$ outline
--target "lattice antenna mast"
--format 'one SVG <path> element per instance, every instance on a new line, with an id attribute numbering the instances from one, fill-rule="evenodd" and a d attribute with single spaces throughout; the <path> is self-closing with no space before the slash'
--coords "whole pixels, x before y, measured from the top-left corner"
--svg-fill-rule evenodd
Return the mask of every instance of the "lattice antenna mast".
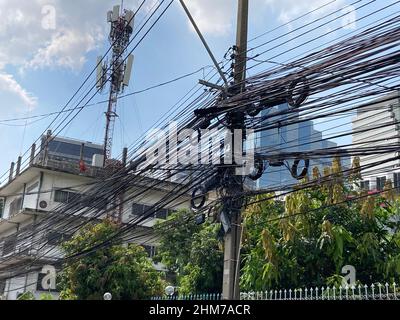
<path id="1" fill-rule="evenodd" d="M 110 24 L 111 28 L 109 36 L 109 40 L 112 46 L 111 61 L 109 67 L 107 61 L 102 62 L 102 57 L 98 58 L 97 87 L 102 91 L 108 79 L 110 80 L 109 101 L 106 116 L 106 124 L 104 142 L 104 166 L 106 166 L 107 161 L 111 159 L 113 136 L 114 133 L 115 119 L 118 116 L 116 112 L 118 95 L 123 92 L 125 87 L 129 85 L 134 57 L 130 55 L 126 58 L 126 50 L 131 36 L 133 32 L 134 20 L 134 13 L 130 10 L 124 10 L 120 14 L 120 5 L 115 5 L 113 9 L 107 13 L 107 20 Z M 110 73 L 109 77 L 107 74 L 108 69 Z"/>

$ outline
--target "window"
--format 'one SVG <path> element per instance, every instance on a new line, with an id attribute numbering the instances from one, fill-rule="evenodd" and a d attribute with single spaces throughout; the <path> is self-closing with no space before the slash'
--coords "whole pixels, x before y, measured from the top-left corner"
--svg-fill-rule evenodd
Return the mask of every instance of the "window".
<path id="1" fill-rule="evenodd" d="M 168 210 L 166 209 L 160 209 L 159 211 L 158 209 L 155 215 L 156 218 L 159 219 L 165 219 L 163 220 L 167 219 L 168 214 Z"/>
<path id="2" fill-rule="evenodd" d="M 395 172 L 394 175 L 394 186 L 397 191 L 400 191 L 400 172 Z"/>
<path id="3" fill-rule="evenodd" d="M 60 232 L 54 231 L 50 231 L 47 235 L 47 243 L 50 245 L 58 245 L 62 242 L 64 241 L 68 241 L 71 237 Z"/>
<path id="4" fill-rule="evenodd" d="M 168 215 L 168 209 L 159 209 L 154 213 L 152 213 L 156 210 L 151 206 L 140 204 L 134 203 L 132 206 L 132 215 L 141 216 L 146 215 L 150 217 L 154 217 L 158 219 L 166 219 Z"/>
<path id="5" fill-rule="evenodd" d="M 156 254 L 156 247 L 147 245 L 142 245 L 142 246 L 145 250 L 149 258 L 153 258 Z"/>
<path id="6" fill-rule="evenodd" d="M 87 207 L 94 209 L 102 210 L 107 208 L 108 200 L 107 198 L 99 197 L 101 196 L 91 195 L 82 195 L 84 202 L 88 203 Z"/>
<path id="7" fill-rule="evenodd" d="M 54 197 L 54 201 L 60 203 L 70 203 L 78 200 L 80 196 L 78 193 L 74 192 L 59 190 L 55 190 Z"/>
<path id="8" fill-rule="evenodd" d="M 7 255 L 14 252 L 16 248 L 17 239 L 16 235 L 14 236 L 12 236 L 4 240 L 3 247 L 3 256 Z"/>
<path id="9" fill-rule="evenodd" d="M 37 182 L 33 184 L 28 187 L 26 191 L 28 193 L 30 193 L 34 190 L 39 186 L 39 182 Z"/>
<path id="10" fill-rule="evenodd" d="M 144 210 L 143 215 L 145 215 L 149 217 L 152 217 L 154 214 L 154 208 L 152 208 L 152 206 L 143 205 Z"/>
<path id="11" fill-rule="evenodd" d="M 360 186 L 362 190 L 370 190 L 370 184 L 369 180 L 365 180 L 361 181 L 361 186 Z"/>
<path id="12" fill-rule="evenodd" d="M 18 197 L 20 198 L 17 198 L 10 203 L 9 215 L 10 217 L 18 213 L 22 208 L 22 197 Z"/>
<path id="13" fill-rule="evenodd" d="M 53 140 L 49 142 L 48 147 L 49 153 L 52 154 L 64 155 L 65 157 L 69 157 L 79 159 L 81 150 L 81 145 L 79 144 Z M 83 152 L 84 159 L 88 161 L 92 159 L 94 154 L 102 154 L 103 150 L 99 148 L 95 148 L 87 146 L 85 146 Z"/>
<path id="14" fill-rule="evenodd" d="M 134 203 L 132 206 L 132 215 L 136 215 L 139 216 L 143 215 L 144 211 L 144 205 L 140 204 L 138 204 Z"/>
<path id="15" fill-rule="evenodd" d="M 376 188 L 378 191 L 382 191 L 384 188 L 386 180 L 386 177 L 377 177 L 376 182 Z"/>

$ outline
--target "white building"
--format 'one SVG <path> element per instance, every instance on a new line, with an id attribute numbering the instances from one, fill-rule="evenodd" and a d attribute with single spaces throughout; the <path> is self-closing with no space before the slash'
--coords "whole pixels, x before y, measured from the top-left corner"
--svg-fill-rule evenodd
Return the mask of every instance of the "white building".
<path id="1" fill-rule="evenodd" d="M 357 147 L 369 147 L 384 146 L 393 143 L 400 143 L 400 101 L 398 92 L 393 92 L 369 103 L 367 107 L 359 108 L 356 115 L 353 119 L 353 137 L 352 142 Z M 375 165 L 371 168 L 365 168 L 362 172 L 362 188 L 369 190 L 382 190 L 387 179 L 391 179 L 395 187 L 400 187 L 400 160 L 391 161 L 377 165 L 374 163 L 392 159 L 398 155 L 398 152 L 360 156 L 361 166 Z"/>
<path id="2" fill-rule="evenodd" d="M 33 151 L 29 164 L 25 169 L 20 171 L 21 161 L 19 160 L 15 173 L 11 172 L 9 181 L 0 188 L 0 197 L 4 205 L 0 208 L 0 295 L 6 299 L 13 300 L 26 291 L 32 291 L 37 297 L 49 286 L 45 277 L 49 266 L 57 269 L 61 266 L 57 263 L 62 254 L 58 248 L 59 242 L 72 236 L 71 230 L 77 229 L 79 225 L 92 217 L 85 215 L 73 214 L 66 218 L 57 216 L 59 207 L 72 202 L 88 190 L 88 184 L 102 180 L 106 173 L 101 164 L 102 146 L 76 140 L 56 138 L 49 144 L 43 142 L 38 154 Z M 127 224 L 144 213 L 177 186 L 178 184 L 141 177 L 124 194 L 125 199 L 134 198 L 120 205 L 121 223 Z M 134 242 L 144 246 L 150 257 L 154 254 L 157 243 L 152 231 L 152 227 L 157 219 L 165 219 L 170 211 L 190 207 L 190 196 L 183 195 L 165 208 L 156 208 L 149 218 L 131 231 L 135 238 Z M 97 201 L 93 206 L 100 210 L 108 204 L 107 199 L 101 201 Z M 64 222 L 64 228 L 60 228 L 59 221 Z M 153 187 L 142 193 L 149 185 Z M 96 219 L 105 218 L 101 214 Z M 54 285 L 50 285 L 55 295 Z M 23 271 L 26 266 L 30 272 Z M 155 265 L 161 270 L 161 265 Z M 82 158 L 85 163 L 82 167 Z"/>

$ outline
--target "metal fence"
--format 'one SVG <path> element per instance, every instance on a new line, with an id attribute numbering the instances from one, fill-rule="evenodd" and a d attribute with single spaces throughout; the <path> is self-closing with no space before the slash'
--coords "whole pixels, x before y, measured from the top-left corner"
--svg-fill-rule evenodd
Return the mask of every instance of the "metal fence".
<path id="1" fill-rule="evenodd" d="M 176 295 L 170 296 L 154 297 L 150 300 L 222 300 L 222 294 L 191 294 L 189 295 Z"/>
<path id="2" fill-rule="evenodd" d="M 337 286 L 317 287 L 290 289 L 271 290 L 256 292 L 243 292 L 239 295 L 241 300 L 400 300 L 400 291 L 396 283 L 388 284 L 375 283 L 370 285 L 355 285 Z M 222 294 L 194 294 L 192 295 L 183 295 L 181 296 L 175 295 L 171 297 L 165 296 L 152 298 L 152 300 L 222 300 Z"/>
<path id="3" fill-rule="evenodd" d="M 368 285 L 353 285 L 325 287 L 297 288 L 299 289 L 288 289 L 270 290 L 262 292 L 253 292 L 241 293 L 241 300 L 396 300 L 400 299 L 400 292 L 395 282 L 391 284 L 387 283 L 383 284 L 379 283 Z"/>

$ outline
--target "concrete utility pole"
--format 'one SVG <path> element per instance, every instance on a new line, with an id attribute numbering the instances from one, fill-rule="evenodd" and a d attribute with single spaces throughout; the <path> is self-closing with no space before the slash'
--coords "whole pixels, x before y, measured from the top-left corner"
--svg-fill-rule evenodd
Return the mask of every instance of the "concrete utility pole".
<path id="1" fill-rule="evenodd" d="M 223 291 L 222 295 L 224 300 L 239 300 L 240 296 L 239 283 L 239 276 L 240 260 L 239 253 L 241 241 L 242 217 L 241 219 L 242 200 L 235 200 L 235 195 L 242 192 L 243 186 L 241 179 L 235 176 L 235 169 L 231 168 L 226 172 L 229 176 L 229 182 L 226 188 L 228 199 L 224 209 L 227 211 L 231 221 L 231 227 L 230 232 L 226 233 L 224 240 L 224 261 L 223 284 Z M 234 65 L 234 85 L 232 89 L 232 93 L 237 94 L 245 90 L 247 51 L 248 21 L 248 10 L 249 4 L 248 0 L 238 0 L 237 36 L 235 49 L 236 53 Z M 244 129 L 244 114 L 241 112 L 232 112 L 227 115 L 229 125 L 231 130 L 238 129 Z M 235 152 L 234 148 L 231 148 L 233 153 Z M 243 145 L 243 139 L 240 143 Z M 233 140 L 233 146 L 235 145 Z"/>

